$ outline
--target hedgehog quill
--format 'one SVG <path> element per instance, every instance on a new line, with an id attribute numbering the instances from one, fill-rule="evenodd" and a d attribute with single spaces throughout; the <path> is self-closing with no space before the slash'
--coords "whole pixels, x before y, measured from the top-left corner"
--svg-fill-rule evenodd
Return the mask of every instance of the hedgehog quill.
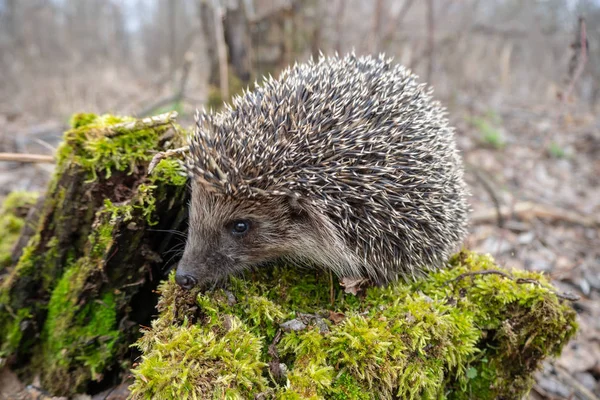
<path id="1" fill-rule="evenodd" d="M 270 78 L 253 91 L 233 98 L 232 105 L 215 114 L 197 111 L 195 132 L 191 139 L 186 164 L 192 187 L 188 240 L 176 274 L 176 281 L 185 288 L 217 282 L 227 277 L 278 260 L 329 269 L 340 278 L 367 278 L 378 284 L 419 276 L 428 270 L 442 267 L 451 253 L 459 247 L 466 233 L 468 210 L 462 163 L 445 110 L 432 96 L 431 90 L 407 69 L 381 56 L 377 58 L 349 55 L 344 57 L 324 57 L 288 68 L 276 79 Z"/>

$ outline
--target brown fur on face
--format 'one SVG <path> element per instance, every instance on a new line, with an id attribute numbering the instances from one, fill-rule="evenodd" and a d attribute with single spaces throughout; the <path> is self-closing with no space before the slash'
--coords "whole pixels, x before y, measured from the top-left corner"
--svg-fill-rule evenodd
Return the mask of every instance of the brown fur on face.
<path id="1" fill-rule="evenodd" d="M 238 274 L 252 267 L 283 258 L 333 266 L 341 262 L 323 254 L 349 253 L 336 235 L 326 217 L 310 206 L 283 196 L 264 198 L 258 196 L 253 199 L 244 197 L 240 198 L 212 192 L 200 183 L 193 182 L 188 237 L 184 253 L 177 270 L 177 275 L 186 275 L 201 285 L 218 281 L 230 275 Z M 238 220 L 249 221 L 250 227 L 246 234 L 240 236 L 233 233 L 233 224 Z M 324 249 L 332 243 L 337 243 L 338 249 Z"/>

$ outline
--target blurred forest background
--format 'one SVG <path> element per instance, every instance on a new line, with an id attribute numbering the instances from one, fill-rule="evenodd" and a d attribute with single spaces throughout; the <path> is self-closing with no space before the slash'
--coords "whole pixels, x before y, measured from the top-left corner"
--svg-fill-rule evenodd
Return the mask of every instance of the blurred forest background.
<path id="1" fill-rule="evenodd" d="M 275 74 L 288 64 L 322 54 L 354 52 L 361 54 L 384 52 L 411 69 L 435 88 L 435 96 L 446 105 L 467 165 L 467 178 L 472 190 L 473 220 L 467 247 L 490 253 L 505 266 L 545 271 L 559 287 L 583 297 L 576 305 L 580 317 L 581 333 L 558 361 L 547 364 L 530 396 L 537 399 L 597 399 L 600 392 L 600 193 L 600 1 L 585 0 L 303 0 L 0 0 L 0 152 L 51 155 L 74 112 L 87 112 L 142 116 L 176 109 L 184 126 L 190 125 L 195 107 L 215 107 L 265 74 Z M 48 163 L 0 162 L 0 197 L 15 189 L 43 190 L 53 167 Z"/>

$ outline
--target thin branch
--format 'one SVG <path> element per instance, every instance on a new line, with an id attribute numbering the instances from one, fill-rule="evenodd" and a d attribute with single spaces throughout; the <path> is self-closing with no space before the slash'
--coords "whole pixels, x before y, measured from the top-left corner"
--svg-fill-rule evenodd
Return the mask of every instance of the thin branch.
<path id="1" fill-rule="evenodd" d="M 504 226 L 504 217 L 501 211 L 501 206 L 500 197 L 497 192 L 493 183 L 475 166 L 469 163 L 465 162 L 465 166 L 468 171 L 470 171 L 481 184 L 484 189 L 490 197 L 494 205 L 496 211 L 497 223 L 498 227 L 503 228 Z"/>
<path id="2" fill-rule="evenodd" d="M 162 114 L 133 121 L 116 124 L 109 127 L 109 131 L 105 133 L 105 137 L 110 137 L 117 136 L 124 131 L 129 131 L 142 129 L 147 128 L 153 128 L 171 123 L 175 121 L 178 115 L 177 111 L 170 111 L 172 112 Z"/>
<path id="3" fill-rule="evenodd" d="M 339 54 L 341 54 L 342 44 L 342 22 L 344 18 L 345 8 L 347 0 L 339 0 L 336 8 L 335 23 L 335 47 L 334 45 L 335 51 Z"/>
<path id="4" fill-rule="evenodd" d="M 516 282 L 518 284 L 533 284 L 541 286 L 540 282 L 534 279 L 526 278 L 515 278 L 506 272 L 498 270 L 483 270 L 479 271 L 472 271 L 466 272 L 449 281 L 449 283 L 456 283 L 467 277 L 479 276 L 488 275 L 497 275 L 501 276 L 506 279 Z M 552 293 L 561 299 L 571 301 L 578 301 L 580 297 L 572 293 L 567 292 L 561 293 L 555 291 L 551 289 L 547 289 Z"/>
<path id="5" fill-rule="evenodd" d="M 0 153 L 0 161 L 16 162 L 29 163 L 49 163 L 54 164 L 55 160 L 54 156 L 48 155 L 33 154 L 19 153 Z"/>
<path id="6" fill-rule="evenodd" d="M 376 0 L 374 4 L 374 14 L 372 30 L 371 35 L 370 48 L 370 52 L 375 53 L 380 50 L 381 25 L 383 9 L 384 7 L 384 0 Z"/>
<path id="7" fill-rule="evenodd" d="M 592 228 L 596 227 L 600 227 L 600 217 L 593 215 L 582 215 L 576 212 L 571 211 L 555 207 L 529 202 L 519 202 L 513 208 L 507 207 L 500 207 L 501 216 L 506 219 L 515 216 L 522 219 L 535 218 L 541 218 L 559 221 Z M 475 213 L 471 217 L 472 223 L 486 223 L 494 220 L 498 216 L 496 208 L 492 209 L 488 209 Z"/>
<path id="8" fill-rule="evenodd" d="M 152 173 L 154 169 L 162 159 L 165 159 L 175 155 L 180 155 L 189 152 L 189 146 L 185 146 L 180 148 L 167 150 L 167 151 L 160 152 L 155 155 L 151 161 L 148 167 L 148 176 Z"/>

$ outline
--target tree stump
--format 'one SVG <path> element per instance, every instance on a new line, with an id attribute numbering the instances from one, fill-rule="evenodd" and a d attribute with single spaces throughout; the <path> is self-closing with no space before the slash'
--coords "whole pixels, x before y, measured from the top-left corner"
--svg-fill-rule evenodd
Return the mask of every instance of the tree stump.
<path id="1" fill-rule="evenodd" d="M 63 143 L 58 151 L 56 171 L 37 212 L 37 219 L 21 241 L 27 243 L 22 249 L 17 264 L 5 270 L 0 279 L 0 357 L 26 380 L 39 374 L 43 388 L 54 394 L 65 395 L 88 390 L 101 382 L 116 381 L 130 364 L 131 350 L 129 346 L 139 336 L 139 325 L 149 323 L 157 299 L 153 291 L 164 276 L 170 250 L 181 241 L 187 218 L 186 179 L 176 159 L 162 160 L 150 177 L 146 169 L 155 152 L 181 146 L 184 131 L 174 123 L 176 112 L 142 120 L 79 113 L 72 120 L 72 129 L 65 133 Z"/>

